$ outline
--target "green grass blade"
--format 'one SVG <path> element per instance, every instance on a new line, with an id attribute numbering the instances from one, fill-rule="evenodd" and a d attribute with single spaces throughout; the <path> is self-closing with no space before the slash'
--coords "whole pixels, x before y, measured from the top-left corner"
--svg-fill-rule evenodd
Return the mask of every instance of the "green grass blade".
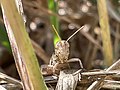
<path id="1" fill-rule="evenodd" d="M 57 13 L 58 9 L 58 7 L 57 2 L 56 2 L 53 0 L 48 0 L 48 7 L 52 12 Z M 59 25 L 59 21 L 57 17 L 55 16 L 50 16 L 50 21 L 51 25 L 54 25 L 58 33 L 60 34 Z M 55 46 L 56 42 L 60 41 L 59 36 L 58 38 L 55 32 L 54 32 L 53 36 L 54 34 L 54 44 Z"/>

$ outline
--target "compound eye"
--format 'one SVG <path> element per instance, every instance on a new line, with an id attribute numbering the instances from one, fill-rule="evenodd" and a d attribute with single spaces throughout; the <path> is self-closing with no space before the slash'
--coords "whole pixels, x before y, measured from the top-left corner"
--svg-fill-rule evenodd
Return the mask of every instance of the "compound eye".
<path id="1" fill-rule="evenodd" d="M 60 55 L 60 52 L 57 53 Z"/>
<path id="2" fill-rule="evenodd" d="M 58 57 L 58 55 L 54 55 L 57 57 Z"/>

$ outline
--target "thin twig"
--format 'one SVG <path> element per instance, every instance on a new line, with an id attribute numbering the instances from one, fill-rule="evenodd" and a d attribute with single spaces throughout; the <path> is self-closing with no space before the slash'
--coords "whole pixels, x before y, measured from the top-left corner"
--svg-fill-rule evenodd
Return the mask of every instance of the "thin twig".
<path id="1" fill-rule="evenodd" d="M 102 89 L 106 89 L 109 90 L 107 89 L 112 90 L 120 90 L 120 81 L 107 80 L 104 80 L 105 83 L 102 87 Z"/>
<path id="2" fill-rule="evenodd" d="M 118 74 L 119 72 L 119 70 L 106 71 L 102 70 L 102 71 L 88 72 L 82 72 L 81 75 L 86 76 L 92 76 L 105 75 L 109 75 Z"/>
<path id="3" fill-rule="evenodd" d="M 19 81 L 7 75 L 0 72 L 0 79 L 10 82 L 13 84 L 15 84 L 19 86 L 21 89 L 22 87 L 22 83 Z"/>
<path id="4" fill-rule="evenodd" d="M 101 80 L 93 82 L 91 86 L 90 84 L 90 87 L 86 90 L 93 90 L 97 89 L 98 90 L 99 87 L 100 89 L 100 84 L 102 83 L 103 85 L 102 81 L 103 83 L 104 79 L 108 78 L 106 77 L 102 78 Z M 115 70 L 120 69 L 120 59 L 113 64 L 107 69 L 106 68 L 106 72 L 110 71 L 111 70 Z"/>

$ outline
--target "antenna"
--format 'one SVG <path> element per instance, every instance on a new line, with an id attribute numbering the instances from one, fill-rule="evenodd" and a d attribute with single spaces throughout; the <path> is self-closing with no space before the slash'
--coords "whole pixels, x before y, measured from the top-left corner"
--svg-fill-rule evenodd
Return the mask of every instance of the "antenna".
<path id="1" fill-rule="evenodd" d="M 68 41 L 76 34 L 85 27 L 83 26 L 81 27 L 70 36 L 66 41 Z"/>
<path id="2" fill-rule="evenodd" d="M 58 33 L 54 25 L 52 25 L 53 29 L 60 40 L 61 40 L 61 38 Z"/>

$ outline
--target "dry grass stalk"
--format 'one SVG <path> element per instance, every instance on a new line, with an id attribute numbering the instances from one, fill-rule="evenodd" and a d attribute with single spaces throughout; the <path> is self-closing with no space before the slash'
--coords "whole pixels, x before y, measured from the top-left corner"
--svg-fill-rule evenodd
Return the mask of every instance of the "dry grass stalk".
<path id="1" fill-rule="evenodd" d="M 98 81 L 93 82 L 91 86 L 90 84 L 90 87 L 86 90 L 99 90 L 104 83 L 102 82 L 106 79 L 108 78 L 106 77 L 103 78 Z M 120 69 L 120 59 L 113 64 L 107 69 L 106 68 L 106 72 L 113 70 L 115 70 Z"/>
<path id="2" fill-rule="evenodd" d="M 16 65 L 20 76 L 23 83 L 23 86 L 24 90 L 47 90 L 47 88 L 44 83 L 43 78 L 40 71 L 39 65 L 37 61 L 37 59 L 33 51 L 33 49 L 29 38 L 27 33 L 26 32 L 23 20 L 21 16 L 18 12 L 18 9 L 16 7 L 15 0 L 9 0 L 11 1 L 5 0 L 0 0 L 1 2 L 3 14 L 5 25 L 7 29 L 7 31 L 11 46 L 15 60 Z"/>
<path id="3" fill-rule="evenodd" d="M 113 61 L 113 54 L 111 42 L 110 31 L 109 25 L 108 14 L 106 4 L 106 0 L 98 0 L 97 2 L 98 6 L 99 20 L 101 28 L 101 33 L 103 44 L 103 51 L 105 62 L 105 64 L 108 68 L 108 66 L 112 65 Z"/>

